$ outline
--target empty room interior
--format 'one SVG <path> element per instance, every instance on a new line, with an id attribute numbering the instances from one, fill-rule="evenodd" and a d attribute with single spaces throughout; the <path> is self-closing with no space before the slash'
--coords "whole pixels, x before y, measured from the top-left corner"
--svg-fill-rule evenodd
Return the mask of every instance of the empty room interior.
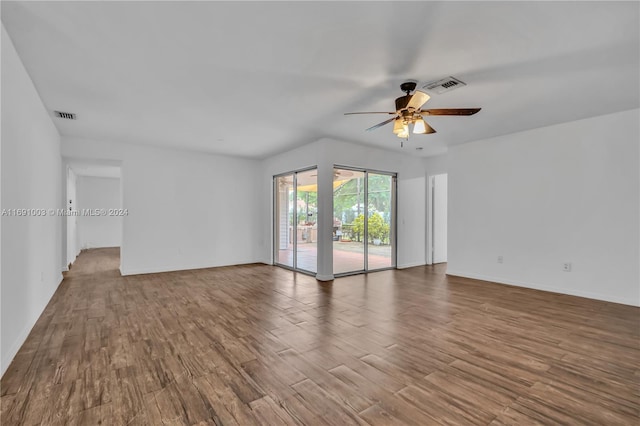
<path id="1" fill-rule="evenodd" d="M 0 423 L 6 425 L 62 424 L 77 425 L 488 425 L 567 424 L 638 425 L 640 418 L 640 3 L 636 1 L 536 2 L 154 2 L 1 1 L 1 72 Z"/>

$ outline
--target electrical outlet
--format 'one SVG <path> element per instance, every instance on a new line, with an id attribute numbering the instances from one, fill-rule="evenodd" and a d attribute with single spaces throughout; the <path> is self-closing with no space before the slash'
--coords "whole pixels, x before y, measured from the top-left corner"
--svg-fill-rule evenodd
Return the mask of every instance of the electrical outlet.
<path id="1" fill-rule="evenodd" d="M 498 256 L 497 261 L 499 263 L 503 263 L 503 256 Z"/>
<path id="2" fill-rule="evenodd" d="M 572 268 L 572 264 L 569 262 L 563 264 L 563 271 L 567 272 L 571 272 Z"/>

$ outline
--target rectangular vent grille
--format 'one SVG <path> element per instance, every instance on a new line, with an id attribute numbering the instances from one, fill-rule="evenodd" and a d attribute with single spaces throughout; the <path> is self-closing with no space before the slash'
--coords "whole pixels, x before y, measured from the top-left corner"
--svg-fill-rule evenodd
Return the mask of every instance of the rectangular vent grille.
<path id="1" fill-rule="evenodd" d="M 463 82 L 453 77 L 449 76 L 449 77 L 428 83 L 423 86 L 423 89 L 437 94 L 441 94 L 455 89 L 467 85 Z"/>
<path id="2" fill-rule="evenodd" d="M 55 116 L 60 118 L 72 120 L 76 120 L 76 115 L 72 113 L 58 111 L 54 111 Z"/>

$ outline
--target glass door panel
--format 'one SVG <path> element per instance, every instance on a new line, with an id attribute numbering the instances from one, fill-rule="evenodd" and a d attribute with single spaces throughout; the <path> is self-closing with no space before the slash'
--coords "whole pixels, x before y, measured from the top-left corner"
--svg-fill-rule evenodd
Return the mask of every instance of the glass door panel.
<path id="1" fill-rule="evenodd" d="M 279 176 L 274 178 L 275 213 L 274 217 L 275 223 L 275 248 L 274 252 L 275 256 L 275 263 L 294 268 L 294 243 L 293 239 L 294 219 L 294 174 Z"/>
<path id="2" fill-rule="evenodd" d="M 346 168 L 334 168 L 333 187 L 333 271 L 336 276 L 395 267 L 395 249 L 396 179 L 395 174 L 391 174 Z M 317 250 L 318 236 L 317 223 L 318 202 L 317 169 L 309 169 L 274 177 L 274 263 L 289 268 L 303 272 L 317 273 Z"/>
<path id="3" fill-rule="evenodd" d="M 296 216 L 297 220 L 296 233 L 296 268 L 302 270 L 317 273 L 317 169 L 301 172 L 296 173 L 296 195 Z"/>
<path id="4" fill-rule="evenodd" d="M 367 269 L 371 270 L 395 267 L 394 244 L 395 237 L 394 233 L 395 227 L 394 219 L 395 193 L 394 176 L 391 175 L 369 172 L 367 186 L 368 217 L 367 232 L 368 230 Z"/>
<path id="5" fill-rule="evenodd" d="M 334 211 L 333 226 L 333 268 L 334 274 L 340 274 L 365 271 L 365 219 L 367 212 L 365 201 L 365 172 L 359 171 L 335 168 L 334 172 L 333 193 L 333 207 Z"/>

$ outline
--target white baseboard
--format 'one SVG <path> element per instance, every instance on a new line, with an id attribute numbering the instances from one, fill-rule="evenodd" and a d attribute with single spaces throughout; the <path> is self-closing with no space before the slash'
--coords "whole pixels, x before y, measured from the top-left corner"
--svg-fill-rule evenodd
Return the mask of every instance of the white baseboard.
<path id="1" fill-rule="evenodd" d="M 244 265 L 256 263 L 263 263 L 259 261 L 249 261 L 243 260 L 241 261 L 233 262 L 222 264 L 204 264 L 182 265 L 150 267 L 136 268 L 119 268 L 122 276 L 136 275 L 169 272 L 203 269 L 220 267 L 231 266 Z"/>
<path id="2" fill-rule="evenodd" d="M 427 264 L 423 261 L 419 261 L 421 262 L 416 262 L 410 263 L 400 264 L 395 267 L 398 269 L 405 269 L 419 266 L 423 266 Z"/>
<path id="3" fill-rule="evenodd" d="M 461 271 L 451 270 L 447 270 L 446 274 L 448 275 L 475 279 L 513 286 L 527 288 L 549 292 L 581 297 L 633 306 L 640 306 L 640 301 L 636 301 L 593 292 L 583 291 L 569 290 L 562 288 L 534 283 L 508 279 Z"/>
<path id="4" fill-rule="evenodd" d="M 11 345 L 9 350 L 3 357 L 1 361 L 0 373 L 0 377 L 3 376 L 6 371 L 15 357 L 19 350 L 25 342 L 31 331 L 51 300 L 64 278 L 61 274 L 59 280 L 53 291 L 49 296 L 46 303 L 34 317 L 29 319 L 29 321 L 20 333 L 15 341 Z"/>
<path id="5" fill-rule="evenodd" d="M 18 337 L 11 345 L 9 350 L 2 360 L 1 375 L 3 376 L 6 371 L 16 355 L 20 348 L 24 343 L 36 322 L 39 316 L 35 320 L 31 319 L 24 329 L 20 333 Z"/>

